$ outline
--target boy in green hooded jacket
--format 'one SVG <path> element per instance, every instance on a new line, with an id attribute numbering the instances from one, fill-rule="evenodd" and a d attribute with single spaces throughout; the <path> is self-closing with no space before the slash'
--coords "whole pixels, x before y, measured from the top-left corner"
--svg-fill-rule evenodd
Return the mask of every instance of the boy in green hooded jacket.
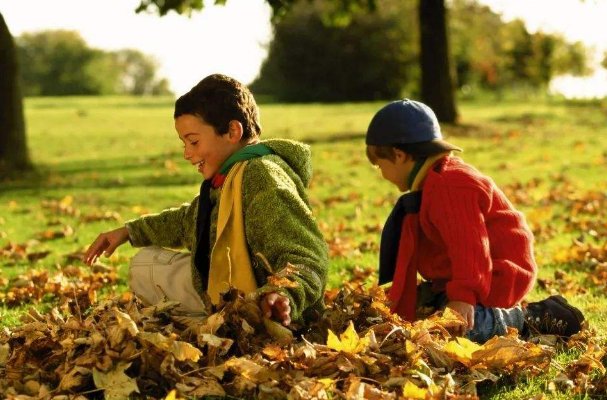
<path id="1" fill-rule="evenodd" d="M 231 287 L 259 294 L 261 311 L 285 325 L 304 319 L 306 312 L 322 308 L 322 299 L 326 281 L 328 258 L 327 246 L 313 217 L 305 190 L 311 178 L 310 146 L 295 141 L 276 139 L 259 141 L 261 131 L 258 108 L 253 96 L 245 86 L 230 77 L 216 74 L 208 76 L 176 101 L 174 116 L 177 133 L 184 146 L 184 157 L 205 177 L 199 194 L 191 203 L 127 221 L 123 227 L 100 234 L 86 251 L 85 260 L 90 265 L 102 254 L 111 255 L 118 246 L 128 241 L 135 247 L 151 246 L 138 253 L 131 262 L 129 282 L 132 290 L 147 303 L 154 303 L 165 297 L 180 302 L 188 311 L 203 311 L 201 296 L 208 294 L 214 304 L 218 302 L 221 293 Z M 177 253 L 164 248 L 186 248 L 190 253 Z M 268 280 L 271 274 L 278 278 Z"/>

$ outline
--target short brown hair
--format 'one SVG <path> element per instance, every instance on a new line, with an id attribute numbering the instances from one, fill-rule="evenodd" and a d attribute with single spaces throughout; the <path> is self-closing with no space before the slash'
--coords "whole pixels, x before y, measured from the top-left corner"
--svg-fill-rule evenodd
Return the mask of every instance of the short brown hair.
<path id="1" fill-rule="evenodd" d="M 407 144 L 383 145 L 367 145 L 366 154 L 370 162 L 375 165 L 378 159 L 387 159 L 391 161 L 394 161 L 396 157 L 395 150 L 397 149 L 408 154 L 416 161 L 447 151 L 443 148 L 437 147 L 433 141 Z"/>
<path id="2" fill-rule="evenodd" d="M 174 119 L 185 114 L 197 115 L 207 123 L 214 127 L 218 134 L 223 135 L 227 133 L 229 128 L 229 122 L 233 120 L 239 121 L 243 127 L 243 141 L 261 135 L 261 127 L 258 107 L 252 94 L 248 88 L 237 80 L 222 74 L 214 74 L 206 77 L 185 94 L 175 101 Z"/>

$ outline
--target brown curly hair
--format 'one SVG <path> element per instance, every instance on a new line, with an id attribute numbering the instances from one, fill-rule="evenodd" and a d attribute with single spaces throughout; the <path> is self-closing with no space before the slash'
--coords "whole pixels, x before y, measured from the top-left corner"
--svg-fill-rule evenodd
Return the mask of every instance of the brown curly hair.
<path id="1" fill-rule="evenodd" d="M 261 127 L 258 107 L 252 94 L 248 88 L 237 80 L 222 74 L 213 74 L 204 78 L 188 92 L 177 99 L 175 103 L 174 118 L 186 114 L 197 115 L 214 128 L 219 135 L 227 134 L 229 127 L 229 122 L 233 120 L 239 121 L 243 127 L 243 133 L 242 142 L 261 135 Z"/>

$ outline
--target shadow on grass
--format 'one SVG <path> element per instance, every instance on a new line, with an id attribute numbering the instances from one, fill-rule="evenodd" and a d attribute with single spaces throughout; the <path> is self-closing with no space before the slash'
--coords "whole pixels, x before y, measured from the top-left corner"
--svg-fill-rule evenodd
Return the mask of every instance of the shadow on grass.
<path id="1" fill-rule="evenodd" d="M 513 123 L 523 125 L 543 125 L 549 120 L 555 119 L 558 117 L 553 113 L 522 113 L 520 114 L 512 114 L 504 115 L 494 118 L 493 121 L 501 123 Z"/>
<path id="2" fill-rule="evenodd" d="M 483 137 L 492 136 L 498 133 L 495 128 L 491 128 L 483 125 L 464 123 L 455 124 L 441 123 L 441 129 L 446 136 L 457 137 Z M 342 132 L 335 134 L 320 134 L 313 136 L 306 136 L 298 139 L 309 144 L 320 144 L 335 143 L 359 140 L 364 140 L 366 136 L 366 132 Z"/>
<path id="3" fill-rule="evenodd" d="M 139 187 L 158 187 L 200 184 L 200 176 L 182 170 L 177 167 L 181 161 L 177 154 L 164 153 L 145 157 L 106 158 L 101 160 L 81 161 L 67 161 L 51 165 L 45 164 L 36 165 L 33 170 L 13 175 L 1 181 L 0 186 L 3 193 L 26 191 L 42 191 L 50 189 L 58 189 L 62 190 Z"/>
<path id="4" fill-rule="evenodd" d="M 344 142 L 363 139 L 365 138 L 366 134 L 365 132 L 341 132 L 343 133 L 331 134 L 320 134 L 313 136 L 308 136 L 297 139 L 309 144 L 318 144 L 333 143 Z"/>
<path id="5" fill-rule="evenodd" d="M 89 107 L 94 104 L 95 109 L 109 109 L 122 108 L 151 109 L 159 108 L 172 110 L 175 101 L 171 98 L 138 98 L 134 100 L 129 97 L 123 98 L 107 99 L 102 102 L 98 102 L 94 97 L 82 99 L 81 97 L 62 99 L 58 101 L 53 97 L 47 98 L 37 98 L 36 101 L 28 103 L 28 109 L 65 109 L 73 108 L 80 111 Z"/>
<path id="6" fill-rule="evenodd" d="M 516 388 L 516 381 L 512 377 L 504 376 L 499 378 L 496 382 L 493 382 L 488 380 L 477 383 L 477 393 L 480 399 L 487 399 L 502 395 Z"/>

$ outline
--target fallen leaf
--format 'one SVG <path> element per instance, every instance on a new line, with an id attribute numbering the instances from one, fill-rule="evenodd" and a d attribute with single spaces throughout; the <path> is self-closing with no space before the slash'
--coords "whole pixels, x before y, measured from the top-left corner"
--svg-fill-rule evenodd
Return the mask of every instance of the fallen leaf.
<path id="1" fill-rule="evenodd" d="M 341 334 L 339 338 L 330 330 L 328 330 L 327 346 L 332 349 L 337 351 L 341 351 L 352 354 L 357 354 L 364 351 L 369 347 L 370 339 L 368 336 L 360 338 L 354 327 L 352 321 L 350 321 L 347 329 Z"/>
<path id="2" fill-rule="evenodd" d="M 126 375 L 124 371 L 130 367 L 131 363 L 118 363 L 113 369 L 106 373 L 105 373 L 93 368 L 93 379 L 96 387 L 104 390 L 104 396 L 106 400 L 117 400 L 129 398 L 129 395 L 134 392 L 138 393 L 139 391 L 136 380 Z"/>
<path id="3" fill-rule="evenodd" d="M 200 350 L 188 343 L 169 338 L 158 332 L 153 333 L 145 332 L 139 332 L 138 337 L 151 343 L 158 348 L 170 352 L 178 361 L 185 361 L 187 360 L 197 362 L 202 354 Z"/>

